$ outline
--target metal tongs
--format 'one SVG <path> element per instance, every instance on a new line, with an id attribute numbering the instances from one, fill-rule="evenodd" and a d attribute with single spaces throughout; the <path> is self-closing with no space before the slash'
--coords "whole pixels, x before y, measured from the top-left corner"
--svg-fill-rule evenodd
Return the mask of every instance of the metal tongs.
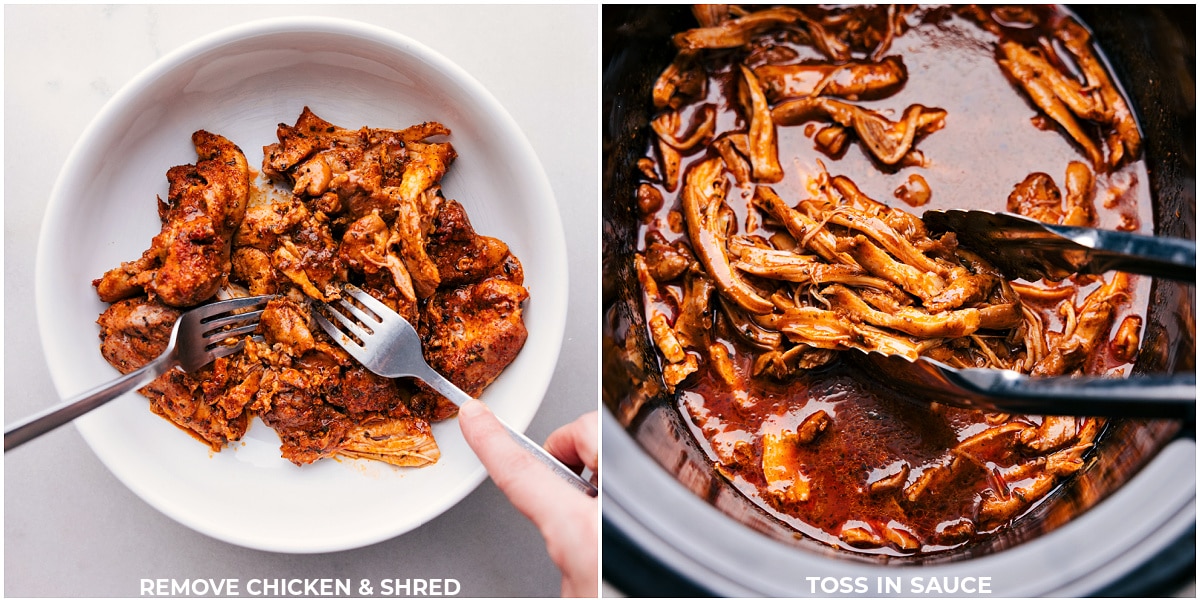
<path id="1" fill-rule="evenodd" d="M 1087 377 L 1031 377 L 1003 369 L 956 368 L 926 357 L 912 358 L 871 352 L 866 354 L 886 380 L 948 404 L 987 411 L 1088 416 L 1162 417 L 1193 420 L 1196 415 L 1195 374 L 1135 375 L 1125 378 Z M 930 232 L 954 231 L 961 245 L 983 256 L 1010 279 L 1059 281 L 1073 274 L 1095 274 L 1116 270 L 1195 283 L 1195 241 L 1086 228 L 1049 225 L 1018 215 L 975 210 L 928 211 L 924 213 L 923 220 Z"/>
<path id="2" fill-rule="evenodd" d="M 931 232 L 954 232 L 961 245 L 981 255 L 1010 279 L 1059 281 L 1075 274 L 1098 274 L 1110 271 L 1120 271 L 1194 283 L 1196 278 L 1195 262 L 1196 248 L 1194 240 L 1140 235 L 1117 231 L 1046 224 L 1017 214 L 977 210 L 931 210 L 924 213 L 922 220 Z"/>

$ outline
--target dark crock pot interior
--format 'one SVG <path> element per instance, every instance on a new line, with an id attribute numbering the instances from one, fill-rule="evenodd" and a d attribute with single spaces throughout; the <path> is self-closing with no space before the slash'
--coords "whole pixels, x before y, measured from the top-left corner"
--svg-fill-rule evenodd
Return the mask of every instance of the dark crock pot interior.
<path id="1" fill-rule="evenodd" d="M 692 492 L 729 517 L 771 538 L 840 560 L 875 562 L 883 559 L 841 551 L 807 539 L 761 510 L 712 470 L 670 397 L 662 391 L 656 355 L 646 333 L 639 287 L 631 265 L 638 230 L 634 199 L 639 174 L 633 166 L 646 147 L 651 111 L 649 88 L 675 54 L 669 35 L 696 24 L 686 6 L 605 6 L 603 17 L 604 70 L 603 271 L 603 400 L 643 452 Z M 1156 235 L 1195 239 L 1195 176 L 1194 39 L 1195 7 L 1071 7 L 1092 31 L 1130 97 L 1145 135 L 1145 153 L 1154 205 Z M 1101 441 L 1102 460 L 1094 462 L 1008 528 L 982 542 L 932 555 L 885 559 L 910 565 L 962 561 L 1008 549 L 1047 533 L 1101 501 L 1146 465 L 1166 443 L 1181 435 L 1194 437 L 1194 426 L 1171 421 L 1120 420 L 1109 426 Z M 1153 285 L 1146 331 L 1134 372 L 1194 372 L 1195 342 L 1194 286 L 1158 280 Z M 671 510 L 665 506 L 638 509 Z"/>

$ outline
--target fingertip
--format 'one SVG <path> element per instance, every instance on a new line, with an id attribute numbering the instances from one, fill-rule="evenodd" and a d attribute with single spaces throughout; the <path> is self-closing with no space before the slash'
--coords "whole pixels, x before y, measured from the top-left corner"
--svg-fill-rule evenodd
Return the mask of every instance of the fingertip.
<path id="1" fill-rule="evenodd" d="M 482 402 L 476 399 L 472 399 L 461 405 L 459 409 L 459 413 L 460 417 L 465 417 L 469 419 L 476 417 L 485 413 L 488 409 Z"/>

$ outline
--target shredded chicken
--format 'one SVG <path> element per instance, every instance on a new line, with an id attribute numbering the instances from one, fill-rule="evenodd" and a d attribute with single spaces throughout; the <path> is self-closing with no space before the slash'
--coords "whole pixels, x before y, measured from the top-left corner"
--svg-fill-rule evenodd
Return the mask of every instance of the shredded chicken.
<path id="1" fill-rule="evenodd" d="M 778 125 L 798 125 L 818 119 L 830 121 L 846 129 L 852 129 L 871 155 L 885 165 L 896 165 L 911 154 L 918 139 L 942 128 L 946 117 L 946 111 L 915 104 L 907 107 L 898 121 L 892 121 L 879 113 L 837 100 L 819 96 L 786 101 L 774 107 L 771 111 L 772 118 Z"/>
<path id="2" fill-rule="evenodd" d="M 1090 34 L 1074 20 L 1068 19 L 1054 32 L 1069 56 L 1058 59 L 1073 59 L 1085 78 L 1081 81 L 1057 67 L 1044 55 L 1041 48 L 1029 48 L 1015 41 L 1006 42 L 1000 45 L 1001 57 L 997 60 L 1000 67 L 1019 84 L 1037 107 L 1060 126 L 1087 155 L 1097 171 L 1114 169 L 1124 162 L 1136 158 L 1140 152 L 1141 140 L 1133 115 L 1091 46 Z M 1085 130 L 1080 120 L 1100 125 L 1104 131 L 1102 139 L 1097 140 Z M 1105 157 L 1102 147 L 1108 151 Z"/>
<path id="3" fill-rule="evenodd" d="M 789 99 L 820 96 L 838 97 L 853 101 L 860 100 L 871 100 L 893 95 L 905 82 L 908 74 L 900 57 L 892 56 L 878 62 L 864 61 L 852 61 L 842 64 L 820 63 L 802 63 L 783 65 L 768 64 L 755 68 L 754 72 L 761 84 L 767 99 L 773 102 Z"/>
<path id="4" fill-rule="evenodd" d="M 232 235 L 241 223 L 246 210 L 249 191 L 249 172 L 245 157 L 239 147 L 223 137 L 201 130 L 191 136 L 199 159 L 195 165 L 182 165 L 171 168 L 167 174 L 169 189 L 167 202 L 159 199 L 158 212 L 163 225 L 161 232 L 152 239 L 150 248 L 138 259 L 111 270 L 93 282 L 102 301 L 110 303 L 144 293 L 170 306 L 181 307 L 192 306 L 209 299 L 217 292 L 230 260 Z"/>
<path id="5" fill-rule="evenodd" d="M 931 234 L 918 215 L 876 199 L 882 188 L 910 207 L 977 207 L 1016 212 L 1048 223 L 1097 228 L 1127 196 L 1132 176 L 1118 169 L 1139 158 L 1141 141 L 1132 114 L 1083 27 L 1053 8 L 879 6 L 758 8 L 738 5 L 694 6 L 697 26 L 672 36 L 678 54 L 653 87 L 654 116 L 637 199 L 644 237 L 633 262 L 644 295 L 647 322 L 668 392 L 680 392 L 680 404 L 717 455 L 716 470 L 743 490 L 754 487 L 761 508 L 820 529 L 829 544 L 866 551 L 910 554 L 966 544 L 1003 528 L 1095 458 L 1103 419 L 982 413 L 935 404 L 915 409 L 890 390 L 848 383 L 869 378 L 838 358 L 847 350 L 932 358 L 956 367 L 1006 369 L 1040 377 L 1108 373 L 1113 362 L 1129 363 L 1139 351 L 1142 317 L 1128 314 L 1133 287 L 1126 275 L 1050 278 L 1041 282 L 1010 281 L 951 233 Z M 938 35 L 932 24 L 955 12 L 990 40 L 1000 69 L 989 76 L 1014 97 L 1006 121 L 972 129 L 936 104 L 960 110 L 945 98 L 910 93 L 926 66 L 905 53 Z M 1061 171 L 1022 173 L 987 197 L 951 198 L 933 189 L 959 163 L 938 155 L 945 135 L 1026 127 L 1029 139 L 1045 139 L 1047 128 L 1066 133 Z M 976 141 L 985 160 L 1002 160 L 1016 137 Z M 845 155 L 855 142 L 864 156 Z"/>
<path id="6" fill-rule="evenodd" d="M 194 135 L 199 163 L 170 169 L 170 201 L 159 205 L 164 228 L 141 259 L 112 270 L 95 283 L 102 301 L 116 301 L 100 317 L 103 356 L 124 373 L 139 367 L 161 353 L 179 310 L 209 300 L 214 295 L 275 294 L 262 314 L 257 338 L 246 338 L 243 351 L 220 359 L 196 373 L 170 372 L 144 389 L 154 411 L 217 450 L 242 436 L 255 415 L 280 435 L 282 456 L 299 465 L 336 455 L 382 461 L 403 467 L 436 463 L 440 454 L 429 423 L 453 417 L 456 407 L 419 381 L 383 379 L 360 366 L 313 323 L 310 301 L 337 298 L 344 283 L 355 283 L 415 324 L 422 338 L 426 361 L 469 394 L 478 396 L 516 356 L 526 340 L 522 306 L 528 297 L 521 265 L 503 241 L 476 233 L 460 203 L 441 196 L 439 183 L 456 154 L 450 143 L 429 141 L 450 131 L 434 121 L 401 130 L 339 128 L 305 109 L 294 126 L 279 125 L 279 142 L 265 147 L 262 172 L 291 191 L 290 197 L 247 207 L 248 167 L 236 145 L 202 130 Z"/>

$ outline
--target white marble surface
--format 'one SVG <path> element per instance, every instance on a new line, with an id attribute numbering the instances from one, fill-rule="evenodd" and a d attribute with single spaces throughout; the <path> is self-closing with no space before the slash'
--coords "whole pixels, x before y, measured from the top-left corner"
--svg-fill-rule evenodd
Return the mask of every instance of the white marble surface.
<path id="1" fill-rule="evenodd" d="M 236 23 L 282 15 L 326 15 L 365 21 L 408 35 L 448 57 L 482 82 L 522 127 L 542 162 L 558 201 L 568 244 L 570 307 L 562 354 L 545 401 L 527 433 L 539 441 L 556 427 L 597 406 L 598 256 L 598 8 L 594 6 L 191 6 L 10 6 L 4 8 L 4 419 L 8 423 L 56 400 L 38 338 L 33 302 L 35 248 L 47 198 L 65 158 L 88 123 L 121 86 L 162 55 L 192 40 Z M 315 555 L 272 554 L 225 544 L 181 526 L 143 502 L 109 473 L 69 425 L 6 455 L 4 462 L 4 596 L 138 596 L 142 578 L 363 578 L 453 578 L 460 581 L 462 596 L 557 596 L 560 576 L 546 555 L 539 532 L 509 504 L 490 481 L 440 517 L 404 536 L 357 550 Z"/>

